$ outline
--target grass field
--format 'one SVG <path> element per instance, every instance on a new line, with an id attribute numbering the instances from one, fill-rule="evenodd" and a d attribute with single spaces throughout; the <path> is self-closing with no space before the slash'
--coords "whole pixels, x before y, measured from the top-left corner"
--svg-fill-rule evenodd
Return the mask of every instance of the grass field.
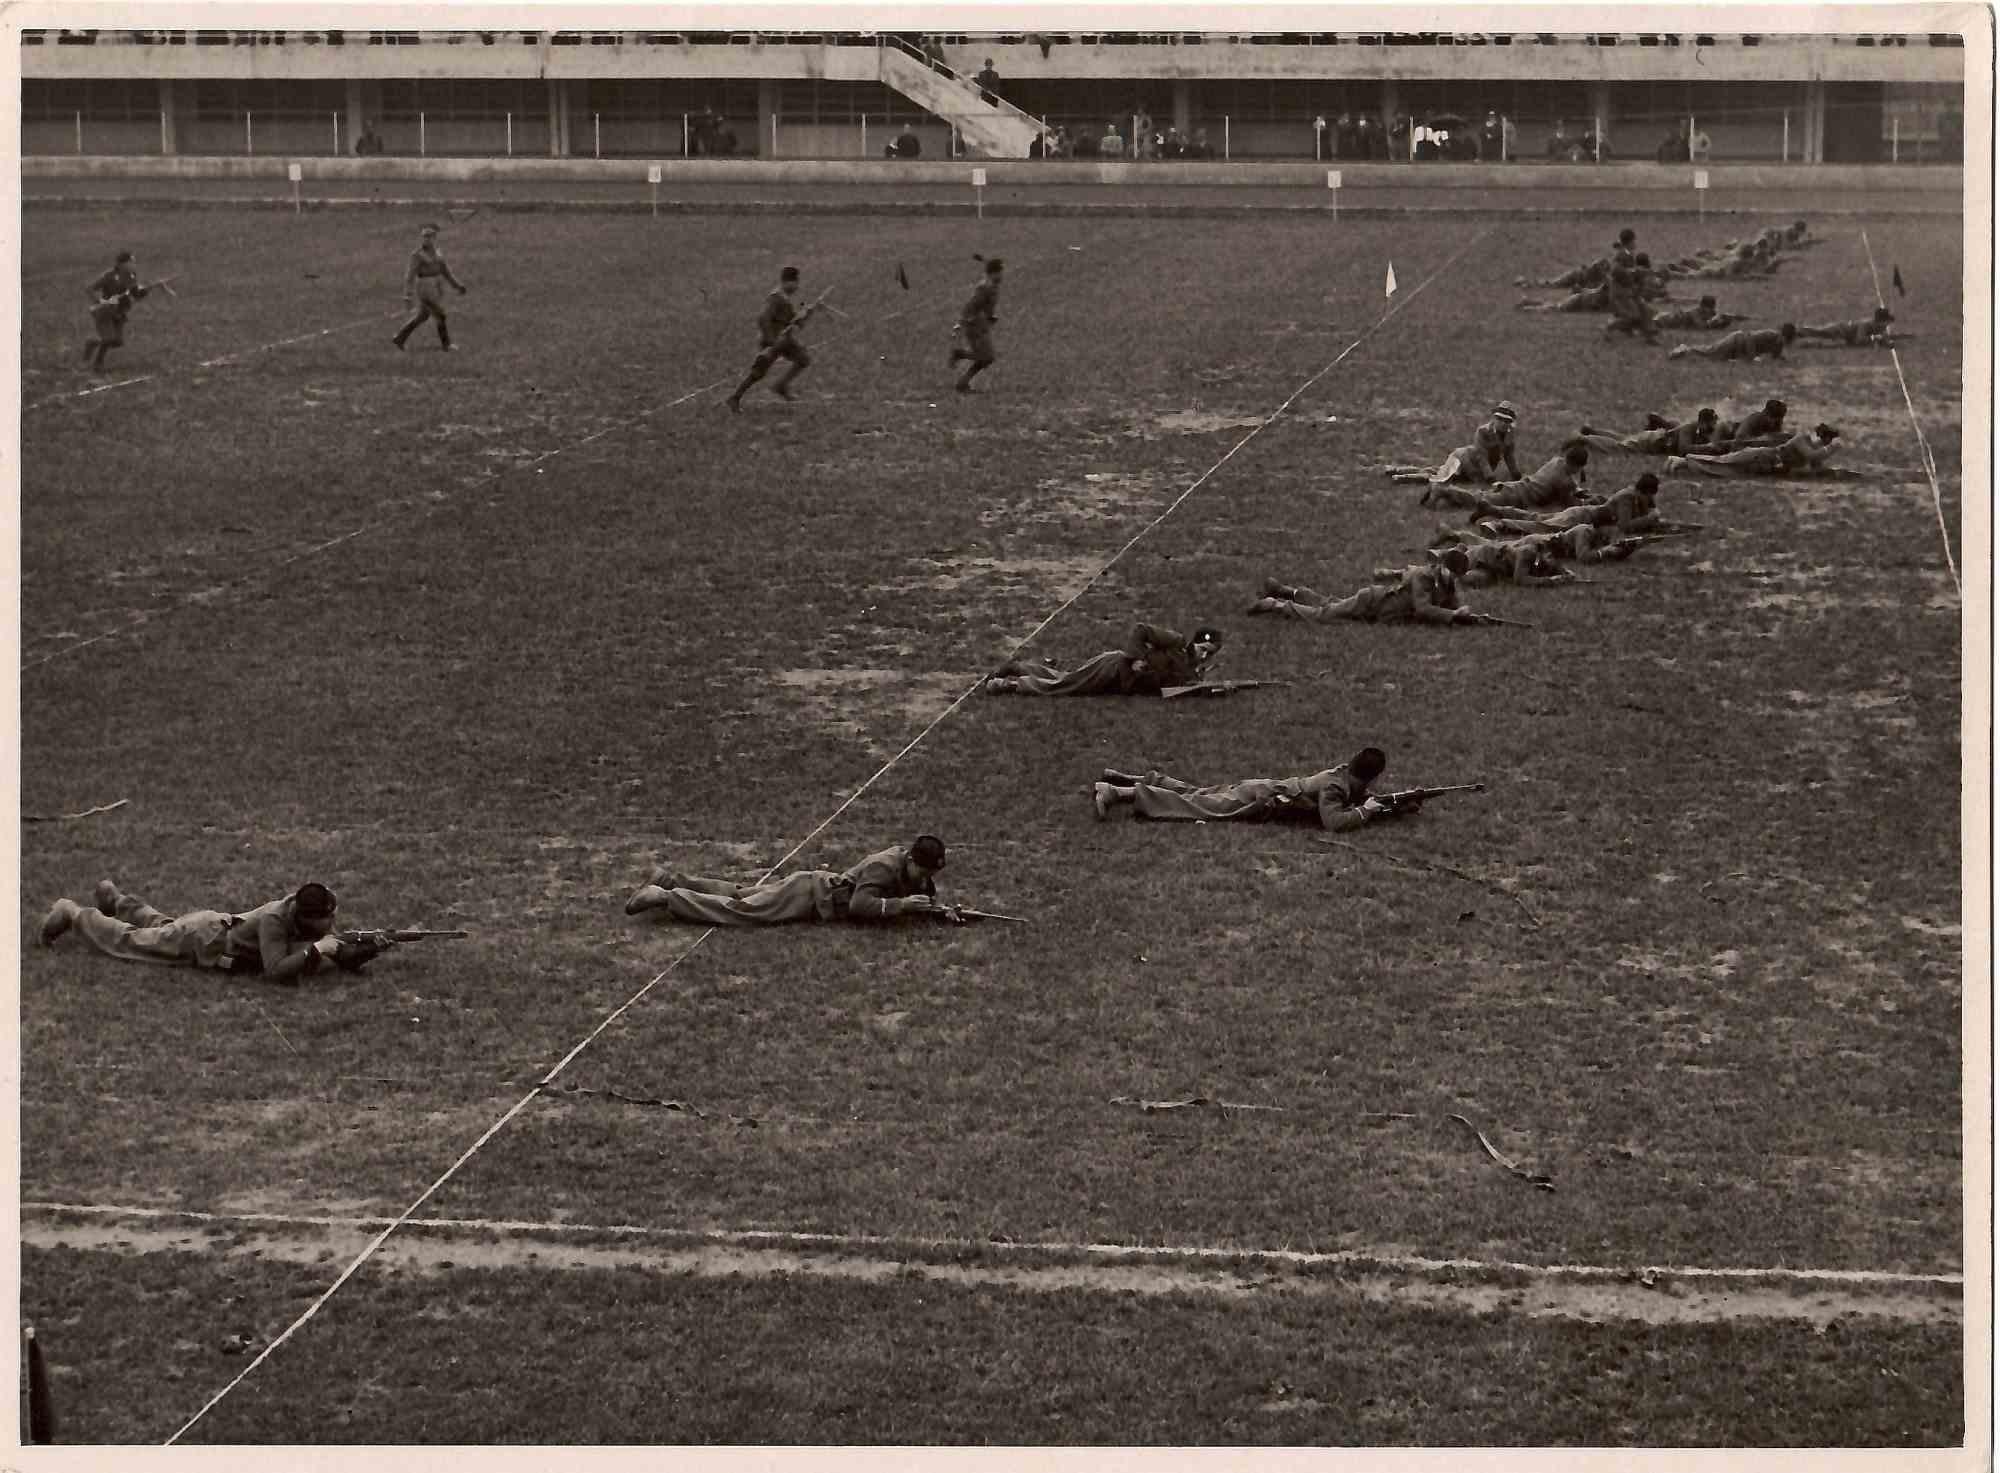
<path id="1" fill-rule="evenodd" d="M 387 343 L 416 215 L 68 210 L 25 217 L 21 539 L 22 810 L 116 812 L 22 829 L 23 927 L 107 873 L 166 909 L 251 904 L 320 877 L 356 923 L 468 927 L 473 938 L 394 954 L 360 979 L 292 991 L 115 965 L 74 942 L 22 958 L 22 1197 L 29 1202 L 347 1218 L 397 1215 L 621 1002 L 663 979 L 564 1069 L 560 1083 L 686 1102 L 686 1111 L 546 1092 L 468 1159 L 418 1216 L 721 1233 L 766 1230 L 1043 1248 L 1090 1243 L 1599 1265 L 1960 1272 L 1959 605 L 1903 395 L 1886 354 L 1801 348 L 1779 366 L 1675 362 L 1583 319 L 1514 314 L 1514 276 L 1593 255 L 1618 219 L 1238 220 L 478 216 L 448 226 L 461 353 Z M 194 1440 L 1955 1444 L 1965 1431 L 1959 1324 L 1863 1310 L 1832 1335 L 1783 1311 L 1694 1324 L 1377 1300 L 1094 1288 L 546 1266 L 512 1232 L 471 1232 L 489 1251 L 420 1272 L 375 1258 L 189 1436 Z M 1263 574 L 1342 591 L 1418 554 L 1437 522 L 1380 465 L 1441 455 L 1501 396 L 1518 403 L 1526 462 L 1574 428 L 1779 396 L 1844 428 L 1863 482 L 1670 482 L 1666 512 L 1707 528 L 1566 589 L 1471 594 L 1539 630 L 1272 626 L 1241 611 Z M 163 1440 L 242 1368 L 218 1337 L 281 1332 L 353 1254 L 240 1249 L 225 1224 L 172 1249 L 30 1209 L 21 1296 L 55 1360 L 68 1441 Z M 1861 316 L 1900 265 L 1904 361 L 1958 548 L 1961 268 L 1956 221 L 1845 216 L 1774 281 L 1719 290 L 1762 322 Z M 652 864 L 749 876 L 782 859 L 838 865 L 926 828 L 947 839 L 946 896 L 1036 918 L 1033 927 L 701 933 L 619 915 Z M 1087 784 L 1108 763 L 1213 779 L 1308 772 L 1369 742 L 1387 749 L 1393 785 L 1486 780 L 1490 789 L 1330 849 L 1289 828 L 1095 823 Z M 1110 647 L 1133 617 L 1227 629 L 1227 674 L 1297 681 L 1211 703 L 953 701 L 1054 614 L 1032 647 L 1067 660 Z M 816 321 L 801 401 L 722 411 L 761 294 L 787 261 L 848 315 Z M 141 304 L 103 391 L 80 397 L 81 287 L 123 243 L 182 294 Z M 970 400 L 949 393 L 945 333 L 978 251 L 1007 258 L 997 366 Z M 1672 255 L 1763 221 L 1644 221 L 1642 245 Z M 1575 1388 L 1611 1367 L 1673 1374 L 1583 1405 Z M 1538 1192 L 1489 1162 L 1452 1113 L 1557 1187 Z M 1268 1109 L 1148 1113 L 1113 1101 L 1198 1096 Z M 1387 261 L 1403 289 L 1378 331 Z"/>

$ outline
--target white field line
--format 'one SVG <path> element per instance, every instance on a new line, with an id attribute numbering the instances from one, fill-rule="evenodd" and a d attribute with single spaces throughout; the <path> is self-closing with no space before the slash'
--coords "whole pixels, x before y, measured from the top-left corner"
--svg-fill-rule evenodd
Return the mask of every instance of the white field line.
<path id="1" fill-rule="evenodd" d="M 520 1235 L 591 1235 L 644 1238 L 755 1249 L 871 1250 L 892 1257 L 918 1252 L 1024 1258 L 1145 1259 L 1194 1262 L 1212 1261 L 1304 1267 L 1349 1265 L 1424 1274 L 1477 1273 L 1556 1278 L 1624 1279 L 1646 1275 L 1715 1280 L 1963 1288 L 1963 1274 L 1847 1269 L 1673 1265 L 1548 1264 L 1468 1258 L 1438 1258 L 1357 1250 L 1321 1251 L 1193 1245 L 1144 1245 L 1063 1241 L 999 1242 L 989 1240 L 758 1230 L 700 1230 L 632 1224 L 594 1224 L 500 1219 L 430 1218 L 266 1213 L 216 1213 L 140 1206 L 23 1201 L 22 1212 L 196 1222 L 215 1225 L 253 1225 L 361 1230 L 384 1227 Z"/>
<path id="2" fill-rule="evenodd" d="M 89 397 L 116 389 L 196 370 L 235 365 L 257 356 L 288 346 L 312 341 L 384 321 L 401 313 L 380 313 L 369 317 L 314 331 L 201 361 L 189 369 L 154 372 L 53 395 L 23 406 L 24 413 L 61 403 Z"/>
<path id="3" fill-rule="evenodd" d="M 490 1139 L 510 1122 L 603 1032 L 650 993 L 714 933 L 710 926 L 614 1011 L 607 1015 L 412 1203 L 373 1238 L 319 1297 L 166 1441 L 173 1446 L 267 1358 L 304 1326 L 414 1212 L 444 1185 Z M 1479 233 L 1334 358 L 1305 381 L 1269 415 L 1188 486 L 1160 515 L 1126 542 L 1091 578 L 1015 647 L 1017 653 L 1133 547 L 1204 484 L 1245 445 L 1283 414 L 1306 390 L 1340 364 L 1399 310 L 1491 233 L 1491 229 Z M 863 783 L 803 839 L 763 873 L 768 878 L 799 853 L 968 699 L 979 685 L 978 679 Z M 608 433 L 608 426 L 579 444 Z"/>
<path id="4" fill-rule="evenodd" d="M 1934 456 L 1929 447 L 1910 393 L 1898 350 L 1891 345 L 1891 356 L 1918 442 L 1924 469 L 1932 488 L 1934 510 L 1939 527 L 1947 566 L 1955 588 L 1962 596 L 1963 588 L 1950 548 L 1949 532 L 1942 509 L 1941 495 Z M 1886 306 L 1875 261 L 1865 228 L 1861 235 L 1879 305 Z"/>

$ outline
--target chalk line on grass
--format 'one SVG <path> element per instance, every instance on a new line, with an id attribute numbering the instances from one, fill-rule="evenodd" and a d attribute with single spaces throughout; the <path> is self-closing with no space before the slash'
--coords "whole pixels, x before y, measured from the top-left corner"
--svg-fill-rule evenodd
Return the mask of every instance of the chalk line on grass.
<path id="1" fill-rule="evenodd" d="M 607 1028 L 633 1008 L 703 944 L 716 928 L 709 927 L 625 1002 L 605 1017 L 445 1170 L 400 1214 L 374 1236 L 333 1282 L 268 1345 L 166 1441 L 173 1446 L 287 1340 L 297 1333 L 423 1204 L 442 1188 L 484 1144 L 503 1129 Z M 1014 648 L 1021 650 L 1136 545 L 1314 385 L 1491 233 L 1490 229 L 1477 234 L 1363 332 L 1338 355 L 1297 387 L 1272 413 L 1240 439 L 1172 501 L 1168 507 L 1118 549 L 1093 575 Z M 980 688 L 977 679 L 763 875 L 770 876 L 787 864 Z M 589 443 L 621 425 L 604 427 L 580 443 Z M 900 313 L 876 321 L 891 320 Z"/>
<path id="2" fill-rule="evenodd" d="M 1884 1290 L 1963 1290 L 1963 1274 L 1780 1266 L 1713 1266 L 1678 1264 L 1533 1263 L 1500 1259 L 1445 1258 L 1361 1249 L 1319 1251 L 1192 1244 L 1148 1245 L 1079 1241 L 998 1241 L 989 1239 L 755 1230 L 724 1230 L 529 1220 L 255 1212 L 225 1213 L 114 1204 L 25 1201 L 23 1213 L 199 1223 L 210 1226 L 251 1226 L 365 1231 L 389 1225 L 448 1234 L 620 1238 L 776 1252 L 866 1253 L 876 1261 L 903 1262 L 920 1253 L 958 1261 L 970 1258 L 1050 1262 L 1122 1262 L 1291 1269 L 1338 1268 L 1428 1276 L 1477 1275 L 1507 1279 L 1621 1281 L 1669 1278 L 1732 1284 L 1838 1285 Z"/>
<path id="3" fill-rule="evenodd" d="M 401 313 L 381 313 L 369 317 L 279 340 L 199 362 L 191 368 L 176 372 L 158 371 L 50 396 L 23 406 L 23 413 L 61 403 L 86 398 L 112 390 L 204 369 L 236 365 L 249 359 L 280 348 L 311 341 L 384 321 Z"/>
<path id="4" fill-rule="evenodd" d="M 1949 532 L 1942 508 L 1940 488 L 1935 459 L 1923 430 L 1912 399 L 1898 349 L 1891 344 L 1891 358 L 1918 442 L 1923 466 L 1933 492 L 1934 510 L 1940 531 L 1947 566 L 1955 588 L 1963 596 L 1963 586 L 1951 552 Z M 1872 250 L 1865 228 L 1860 233 L 1879 305 L 1886 307 Z"/>

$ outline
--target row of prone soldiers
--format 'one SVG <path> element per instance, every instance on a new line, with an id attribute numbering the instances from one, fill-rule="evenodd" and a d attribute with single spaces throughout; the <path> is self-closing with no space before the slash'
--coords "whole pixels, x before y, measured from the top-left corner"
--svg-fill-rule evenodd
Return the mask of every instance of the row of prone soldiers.
<path id="1" fill-rule="evenodd" d="M 1770 227 L 1750 241 L 1733 241 L 1656 266 L 1647 252 L 1636 250 L 1636 231 L 1627 226 L 1606 254 L 1549 279 L 1518 278 L 1517 285 L 1568 288 L 1571 294 L 1551 302 L 1525 297 L 1516 303 L 1517 311 L 1610 314 L 1605 330 L 1656 340 L 1660 329 L 1724 330 L 1744 321 L 1746 315 L 1722 310 L 1713 294 L 1704 294 L 1697 303 L 1670 305 L 1665 311 L 1654 311 L 1654 302 L 1673 303 L 1671 284 L 1678 279 L 1741 279 L 1767 277 L 1776 273 L 1785 254 L 1817 243 L 1801 219 L 1786 227 Z M 1739 329 L 1707 344 L 1676 344 L 1669 357 L 1700 356 L 1720 360 L 1780 357 L 1794 341 L 1823 341 L 1842 346 L 1892 346 L 1889 326 L 1895 315 L 1884 305 L 1878 305 L 1869 316 L 1817 324 L 1786 323 L 1759 330 Z"/>

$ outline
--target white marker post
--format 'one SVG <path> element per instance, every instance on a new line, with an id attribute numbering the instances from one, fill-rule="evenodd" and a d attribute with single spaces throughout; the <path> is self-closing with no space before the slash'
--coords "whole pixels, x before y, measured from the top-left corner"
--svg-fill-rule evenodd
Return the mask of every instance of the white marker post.
<path id="1" fill-rule="evenodd" d="M 648 166 L 647 178 L 651 191 L 652 216 L 657 219 L 658 209 L 658 187 L 662 179 L 662 168 L 660 164 L 655 163 Z"/>
<path id="2" fill-rule="evenodd" d="M 1340 170 L 1328 170 L 1326 176 L 1327 184 L 1330 194 L 1332 215 L 1337 221 L 1338 215 L 1339 192 L 1342 186 L 1342 176 Z"/>
<path id="3" fill-rule="evenodd" d="M 975 189 L 976 205 L 976 216 L 983 221 L 983 190 L 987 182 L 987 171 L 983 168 L 973 168 L 972 173 L 972 182 Z"/>
<path id="4" fill-rule="evenodd" d="M 295 215 L 302 212 L 301 193 L 302 167 L 298 162 L 290 162 L 288 166 L 288 177 L 292 185 L 294 197 Z"/>
<path id="5" fill-rule="evenodd" d="M 1710 177 L 1708 169 L 1698 169 L 1694 171 L 1693 184 L 1698 196 L 1700 218 L 1705 219 L 1705 209 L 1706 193 L 1710 187 Z"/>

